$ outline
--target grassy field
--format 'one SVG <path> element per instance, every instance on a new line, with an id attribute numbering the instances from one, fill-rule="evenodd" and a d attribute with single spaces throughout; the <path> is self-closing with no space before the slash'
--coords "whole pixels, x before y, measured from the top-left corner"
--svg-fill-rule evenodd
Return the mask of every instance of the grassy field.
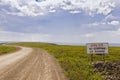
<path id="1" fill-rule="evenodd" d="M 0 46 L 0 55 L 6 54 L 9 53 L 14 52 L 18 50 L 18 48 L 5 46 L 1 45 Z"/>
<path id="2" fill-rule="evenodd" d="M 65 75 L 70 79 L 68 80 L 105 80 L 101 77 L 100 73 L 95 73 L 94 70 L 93 66 L 90 62 L 90 55 L 86 53 L 86 47 L 84 46 L 75 46 L 59 45 L 54 44 L 40 43 L 17 43 L 16 45 L 26 46 L 31 47 L 37 48 L 41 48 L 46 50 L 50 53 L 55 56 L 58 62 L 60 62 L 61 66 L 64 70 L 65 71 Z M 120 58 L 120 47 L 109 47 L 109 54 L 106 55 L 105 58 L 106 56 L 106 61 L 113 62 L 118 61 Z M 102 60 L 102 57 L 101 57 L 97 55 L 92 56 L 94 57 L 94 61 L 101 60 Z"/>

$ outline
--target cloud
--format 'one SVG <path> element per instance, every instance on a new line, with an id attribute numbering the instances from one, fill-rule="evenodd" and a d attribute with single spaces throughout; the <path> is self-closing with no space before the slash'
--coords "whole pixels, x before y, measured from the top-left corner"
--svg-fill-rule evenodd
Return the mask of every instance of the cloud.
<path id="1" fill-rule="evenodd" d="M 119 38 L 120 34 L 120 29 L 119 29 L 115 31 L 104 31 L 98 32 L 88 33 L 85 35 L 89 35 L 91 36 L 86 36 L 86 38 L 81 38 L 86 40 L 84 41 L 86 42 L 94 42 L 92 43 L 97 42 L 104 42 L 115 43 L 119 43 L 120 41 L 120 36 Z M 92 33 L 92 37 L 91 35 Z"/>
<path id="2" fill-rule="evenodd" d="M 91 33 L 87 33 L 89 34 L 84 35 L 89 38 L 89 37 L 93 37 L 95 35 Z"/>
<path id="3" fill-rule="evenodd" d="M 65 10 L 78 10 L 86 12 L 86 14 L 92 15 L 97 14 L 102 14 L 106 15 L 111 12 L 113 7 L 115 7 L 114 2 L 110 2 L 109 0 L 103 1 L 105 0 L 93 1 L 95 0 L 67 0 L 66 3 L 68 2 L 69 1 L 70 5 L 67 5 L 65 4 L 62 8 Z"/>
<path id="4" fill-rule="evenodd" d="M 1 29 L 0 27 L 0 31 L 3 31 L 2 27 Z"/>
<path id="5" fill-rule="evenodd" d="M 21 0 L 0 0 L 0 7 L 4 6 L 8 6 L 6 7 L 2 7 L 5 9 L 1 9 L 4 11 L 9 14 L 23 16 L 35 16 L 44 15 L 49 13 L 53 13 L 58 11 L 61 10 L 65 10 L 69 11 L 69 12 L 74 14 L 77 13 L 81 13 L 81 12 L 85 13 L 89 15 L 100 14 L 106 15 L 110 13 L 113 9 L 115 7 L 115 3 L 109 0 L 97 0 L 99 1 L 91 0 L 44 0 L 40 1 L 32 0 L 23 0 L 25 1 Z"/>
<path id="6" fill-rule="evenodd" d="M 80 13 L 80 11 L 75 10 L 77 11 L 71 11 L 69 12 L 73 14 Z"/>
<path id="7" fill-rule="evenodd" d="M 120 23 L 120 21 L 110 21 L 112 22 L 108 22 L 108 24 L 113 25 L 119 25 Z"/>
<path id="8" fill-rule="evenodd" d="M 118 7 L 120 4 L 120 0 L 112 0 L 110 1 L 115 2 L 115 3 Z"/>
<path id="9" fill-rule="evenodd" d="M 0 13 L 0 24 L 2 24 L 7 23 L 6 16 L 5 15 L 1 15 Z"/>
<path id="10" fill-rule="evenodd" d="M 87 24 L 85 24 L 81 25 L 80 29 L 82 29 L 80 30 L 85 32 L 83 33 L 91 33 L 96 32 L 109 31 L 115 31 L 119 29 L 120 27 L 120 21 L 116 20 L 111 20 L 113 21 L 105 21 L 95 22 Z M 92 36 L 88 34 L 85 36 L 90 37 Z"/>
<path id="11" fill-rule="evenodd" d="M 113 21 L 105 21 L 97 22 L 86 24 L 83 25 L 83 26 L 92 28 L 93 27 L 97 27 L 102 26 L 100 27 L 105 26 L 107 27 L 108 26 L 109 27 L 113 26 L 118 27 L 119 24 L 120 26 L 120 21 L 116 20 L 111 20 Z"/>
<path id="12" fill-rule="evenodd" d="M 62 35 L 57 35 L 53 34 L 55 35 L 45 34 L 36 34 L 30 33 L 32 34 L 22 33 L 14 32 L 6 31 L 2 31 L 1 29 L 0 34 L 0 41 L 16 41 L 14 42 L 19 41 L 17 42 L 25 41 L 36 42 L 34 41 L 41 42 L 50 42 L 59 43 L 57 42 L 66 43 L 72 43 L 70 44 L 75 43 L 83 43 L 98 42 L 107 42 L 116 43 L 120 42 L 120 36 L 119 38 L 120 34 L 120 27 L 118 30 L 114 31 L 108 31 L 96 32 L 83 34 L 77 35 L 79 34 L 73 35 L 66 35 L 60 34 Z"/>
<path id="13" fill-rule="evenodd" d="M 115 20 L 118 19 L 118 16 L 113 16 L 113 14 L 110 14 L 106 16 L 103 21 Z"/>
<path id="14" fill-rule="evenodd" d="M 5 31 L 1 30 L 0 33 L 0 41 L 31 41 L 29 42 L 33 41 L 37 41 L 46 42 L 50 41 L 50 35 L 46 34 L 36 34 L 28 33 L 30 34 L 24 33 L 15 32 Z"/>
<path id="15" fill-rule="evenodd" d="M 107 31 L 95 32 L 91 33 L 81 34 L 77 35 L 79 34 L 73 35 L 66 35 L 68 36 L 62 35 L 58 35 L 60 36 L 56 35 L 58 36 L 52 35 L 52 40 L 50 41 L 55 42 L 68 43 L 72 44 L 73 43 L 87 43 L 102 42 L 115 43 L 119 43 L 120 41 L 120 36 L 119 38 L 120 34 L 120 30 L 115 30 L 117 31 Z"/>

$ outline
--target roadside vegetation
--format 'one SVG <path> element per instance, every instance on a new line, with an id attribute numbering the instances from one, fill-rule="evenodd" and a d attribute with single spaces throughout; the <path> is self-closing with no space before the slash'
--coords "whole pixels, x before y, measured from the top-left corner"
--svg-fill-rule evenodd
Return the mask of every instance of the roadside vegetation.
<path id="1" fill-rule="evenodd" d="M 1 55 L 14 52 L 20 49 L 17 48 L 8 46 L 0 45 L 0 55 Z"/>
<path id="2" fill-rule="evenodd" d="M 94 66 L 91 62 L 90 59 L 91 61 L 90 55 L 86 53 L 86 47 L 84 46 L 72 46 L 64 45 L 60 45 L 45 43 L 27 43 L 23 42 L 25 43 L 15 43 L 14 45 L 26 46 L 28 47 L 41 48 L 46 50 L 50 53 L 55 56 L 57 60 L 61 65 L 61 66 L 65 72 L 65 74 L 69 79 L 70 80 L 105 80 L 102 76 L 100 72 L 96 72 L 94 68 Z M 105 56 L 105 60 L 108 62 L 115 62 L 120 60 L 120 47 L 109 47 L 109 54 L 106 54 Z M 96 55 L 92 56 L 94 57 L 94 61 L 96 61 L 103 60 L 103 56 Z"/>

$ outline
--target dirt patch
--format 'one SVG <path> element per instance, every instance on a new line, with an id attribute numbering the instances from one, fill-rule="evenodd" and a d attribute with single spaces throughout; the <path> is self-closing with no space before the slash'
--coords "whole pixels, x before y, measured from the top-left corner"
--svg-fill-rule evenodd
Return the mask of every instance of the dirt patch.
<path id="1" fill-rule="evenodd" d="M 28 50 L 27 50 L 23 51 L 21 55 L 24 55 L 24 57 L 18 58 L 20 59 L 15 59 L 14 61 L 12 60 L 16 57 L 20 55 L 14 56 L 9 58 L 5 58 L 8 60 L 5 60 L 3 61 L 4 64 L 4 61 L 5 61 L 6 64 L 7 62 L 7 66 L 3 64 L 2 64 L 0 64 L 0 66 L 4 65 L 5 66 L 1 68 L 0 71 L 0 80 L 67 80 L 66 76 L 64 76 L 63 71 L 60 66 L 58 62 L 55 59 L 55 58 L 45 51 L 40 49 L 31 49 L 33 50 L 28 53 L 30 54 L 25 55 L 23 54 L 27 54 L 26 53 L 25 51 L 30 51 Z M 11 62 L 8 61 L 10 60 Z M 7 56 L 9 57 L 9 55 Z"/>

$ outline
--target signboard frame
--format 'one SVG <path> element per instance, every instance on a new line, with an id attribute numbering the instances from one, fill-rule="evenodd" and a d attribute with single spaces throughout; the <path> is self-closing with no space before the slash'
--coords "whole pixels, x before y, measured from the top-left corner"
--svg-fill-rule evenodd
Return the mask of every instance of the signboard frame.
<path id="1" fill-rule="evenodd" d="M 103 56 L 103 60 L 105 61 L 105 54 L 108 54 L 109 52 L 109 43 L 105 42 L 103 43 L 88 43 L 86 44 L 86 48 L 87 54 L 90 54 L 91 56 L 91 63 L 93 60 L 93 55 L 99 55 Z"/>
<path id="2" fill-rule="evenodd" d="M 109 44 L 107 43 L 88 43 L 86 44 L 87 48 L 87 53 L 90 54 L 99 54 L 97 55 L 104 54 L 108 54 L 109 52 Z"/>

